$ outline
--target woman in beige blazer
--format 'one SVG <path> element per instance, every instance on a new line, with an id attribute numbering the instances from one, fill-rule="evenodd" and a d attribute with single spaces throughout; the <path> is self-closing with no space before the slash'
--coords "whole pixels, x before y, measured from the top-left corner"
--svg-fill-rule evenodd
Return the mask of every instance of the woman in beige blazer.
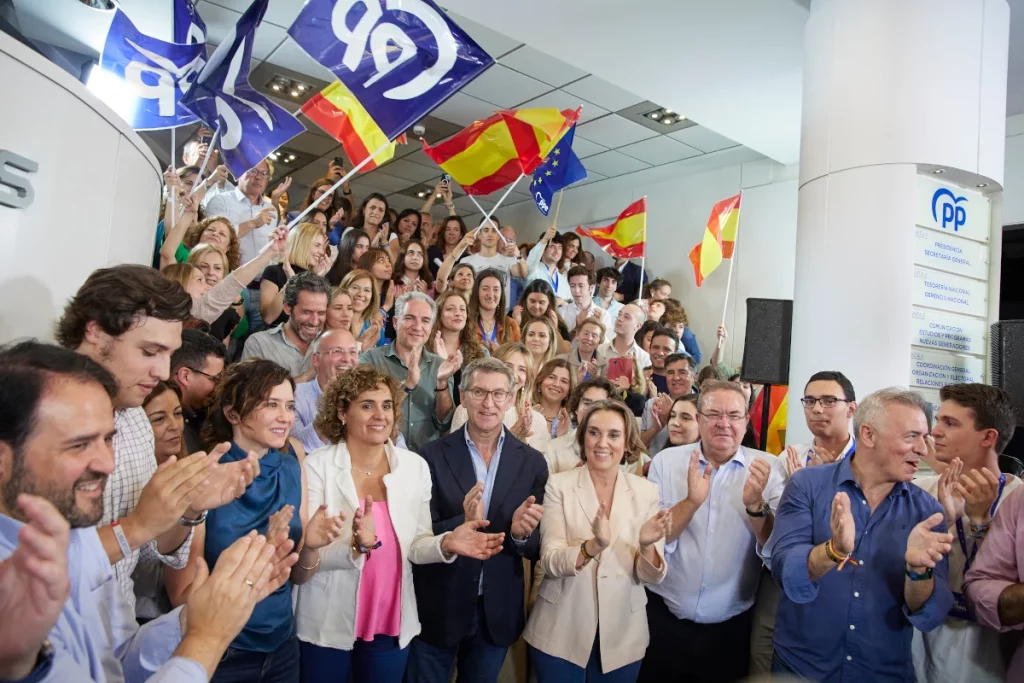
<path id="1" fill-rule="evenodd" d="M 621 471 L 620 464 L 629 454 L 642 450 L 636 423 L 627 407 L 616 400 L 595 402 L 584 416 L 576 437 L 585 466 L 550 476 L 545 493 L 545 510 L 541 525 L 541 564 L 545 575 L 525 633 L 538 683 L 634 683 L 649 640 L 644 584 L 657 584 L 665 577 L 664 540 L 671 518 L 668 510 L 660 510 L 656 486 L 639 477 Z"/>
<path id="2" fill-rule="evenodd" d="M 361 365 L 335 378 L 323 392 L 315 427 L 331 445 L 312 452 L 302 463 L 308 486 L 308 510 L 324 508 L 327 515 L 343 518 L 341 535 L 321 550 L 311 579 L 294 592 L 295 621 L 302 659 L 301 676 L 303 683 L 330 680 L 352 680 L 380 683 L 401 683 L 411 639 L 420 632 L 411 565 L 454 561 L 456 554 L 486 560 L 502 550 L 503 534 L 480 534 L 481 522 L 468 522 L 438 537 L 433 534 L 430 507 L 432 484 L 427 463 L 415 453 L 394 447 L 388 439 L 400 417 L 401 396 L 397 381 L 373 366 Z"/>

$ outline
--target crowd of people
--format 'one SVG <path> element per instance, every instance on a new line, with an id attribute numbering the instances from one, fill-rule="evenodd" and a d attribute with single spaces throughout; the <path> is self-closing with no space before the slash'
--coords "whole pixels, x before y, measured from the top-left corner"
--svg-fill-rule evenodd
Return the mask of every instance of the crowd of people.
<path id="1" fill-rule="evenodd" d="M 1024 679 L 1024 655 L 1006 635 L 1024 628 L 1024 570 L 1017 526 L 1024 518 L 1020 478 L 1001 471 L 999 458 L 1016 426 L 1010 399 L 1001 389 L 972 383 L 946 386 L 933 426 L 923 399 L 911 390 L 875 387 L 859 399 L 844 372 L 824 368 L 790 391 L 814 439 L 775 456 L 760 450 L 749 417 L 757 388 L 722 361 L 720 342 L 706 364 L 672 284 L 623 259 L 601 269 L 577 236 L 548 229 L 531 245 L 496 218 L 470 231 L 442 182 L 420 210 L 393 212 L 384 196 L 328 192 L 345 171 L 336 159 L 290 214 L 287 180 L 268 193 L 269 160 L 232 181 L 200 131 L 184 145 L 184 168 L 169 170 L 153 265 L 117 265 L 92 272 L 55 322 L 56 344 L 30 340 L 0 348 L 0 681 L 319 682 L 595 682 L 738 681 L 759 673 L 819 681 L 904 681 L 976 683 Z M 435 198 L 444 199 L 446 216 L 433 214 Z"/>

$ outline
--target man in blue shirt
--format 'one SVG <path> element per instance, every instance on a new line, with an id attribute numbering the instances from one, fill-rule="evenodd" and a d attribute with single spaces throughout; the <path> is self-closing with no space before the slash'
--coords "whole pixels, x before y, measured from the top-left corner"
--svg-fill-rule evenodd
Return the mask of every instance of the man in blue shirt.
<path id="1" fill-rule="evenodd" d="M 947 558 L 952 543 L 939 502 L 911 482 L 922 457 L 927 453 L 925 403 L 918 394 L 895 387 L 872 393 L 859 404 L 853 417 L 857 451 L 840 462 L 797 470 L 780 500 L 772 536 L 771 572 L 782 589 L 774 636 L 775 648 L 774 672 L 788 672 L 820 682 L 913 681 L 911 646 L 914 628 L 927 632 L 940 626 L 954 603 L 947 581 Z"/>

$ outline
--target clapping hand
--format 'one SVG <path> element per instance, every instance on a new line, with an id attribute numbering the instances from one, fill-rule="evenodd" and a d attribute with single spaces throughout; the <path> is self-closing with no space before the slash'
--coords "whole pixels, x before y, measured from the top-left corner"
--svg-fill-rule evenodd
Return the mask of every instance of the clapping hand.
<path id="1" fill-rule="evenodd" d="M 557 437 L 564 436 L 568 431 L 570 423 L 568 412 L 566 408 L 562 407 L 557 414 L 558 418 L 558 424 L 555 435 Z"/>
<path id="2" fill-rule="evenodd" d="M 312 550 L 317 550 L 332 543 L 341 533 L 343 528 L 344 512 L 339 512 L 338 516 L 330 516 L 326 515 L 327 504 L 321 504 L 308 523 L 305 532 L 305 546 Z M 369 497 L 366 505 L 370 504 Z"/>
<path id="3" fill-rule="evenodd" d="M 483 490 L 484 486 L 483 482 L 477 482 L 467 493 L 463 501 L 464 516 L 466 521 L 479 521 L 483 519 Z"/>
<path id="4" fill-rule="evenodd" d="M 670 533 L 671 525 L 671 512 L 665 509 L 661 509 L 652 517 L 644 523 L 639 532 L 639 547 L 643 550 L 664 538 Z"/>
<path id="5" fill-rule="evenodd" d="M 438 330 L 434 339 L 434 353 L 443 359 L 447 359 L 449 355 L 448 351 L 444 342 L 443 336 L 440 330 Z"/>
<path id="6" fill-rule="evenodd" d="M 501 552 L 503 547 L 504 533 L 480 533 L 481 529 L 486 528 L 490 523 L 485 520 L 466 521 L 444 537 L 441 546 L 442 552 L 448 555 L 454 554 L 480 560 L 486 560 Z"/>
<path id="7" fill-rule="evenodd" d="M 376 543 L 375 522 L 372 513 L 372 507 L 373 501 L 372 496 L 367 495 L 365 499 L 364 507 L 356 509 L 354 515 L 352 529 L 353 536 L 362 548 L 370 548 Z"/>
<path id="8" fill-rule="evenodd" d="M 596 554 L 601 552 L 609 546 L 611 533 L 608 507 L 605 502 L 601 501 L 597 512 L 592 522 L 592 530 L 593 536 L 592 540 L 597 550 Z"/>
<path id="9" fill-rule="evenodd" d="M 748 470 L 748 475 L 744 484 L 742 496 L 744 505 L 749 512 L 757 512 L 763 505 L 763 493 L 771 473 L 771 466 L 767 461 L 757 457 L 751 464 Z"/>
<path id="10" fill-rule="evenodd" d="M 523 410 L 519 415 L 516 421 L 510 430 L 517 439 L 524 442 L 533 435 L 532 424 L 532 419 L 530 403 L 527 399 Z"/>
<path id="11" fill-rule="evenodd" d="M 231 502 L 241 496 L 259 473 L 260 469 L 258 456 L 253 452 L 249 452 L 244 460 L 222 463 L 218 462 L 230 449 L 230 443 L 224 442 L 213 449 L 207 457 L 212 462 L 207 485 L 191 503 L 189 517 L 196 517 L 199 513 L 218 508 Z M 206 455 L 201 452 L 195 455 Z"/>
<path id="12" fill-rule="evenodd" d="M 958 458 L 954 458 L 945 471 L 940 474 L 938 481 L 936 497 L 943 508 L 948 525 L 954 525 L 965 513 L 965 499 L 957 490 L 963 468 L 963 462 Z"/>
<path id="13" fill-rule="evenodd" d="M 444 359 L 438 368 L 437 375 L 437 380 L 438 384 L 445 382 L 450 378 L 461 368 L 463 361 L 461 350 L 457 350 Z"/>
<path id="14" fill-rule="evenodd" d="M 943 521 L 943 513 L 938 512 L 915 526 L 908 537 L 905 558 L 906 563 L 911 570 L 918 573 L 924 572 L 928 568 L 933 568 L 951 548 L 952 534 L 945 532 L 935 532 L 931 530 Z"/>
<path id="15" fill-rule="evenodd" d="M 971 522 L 979 526 L 988 523 L 991 519 L 993 507 L 999 493 L 999 486 L 1000 478 L 984 467 L 979 470 L 974 470 L 964 473 L 960 478 L 955 490 L 965 499 L 965 510 Z"/>
<path id="16" fill-rule="evenodd" d="M 805 466 L 804 459 L 800 457 L 795 447 L 791 445 L 786 447 L 786 468 L 790 478 L 797 471 Z"/>
<path id="17" fill-rule="evenodd" d="M 536 529 L 540 522 L 544 510 L 543 505 L 536 502 L 536 497 L 531 495 L 517 508 L 513 514 L 511 526 L 511 533 L 513 540 L 524 540 Z"/>
<path id="18" fill-rule="evenodd" d="M 272 543 L 277 543 L 288 537 L 290 529 L 290 522 L 294 514 L 295 507 L 291 505 L 285 505 L 280 509 L 271 515 L 268 522 L 268 527 L 265 536 Z"/>
<path id="19" fill-rule="evenodd" d="M 844 492 L 837 492 L 833 500 L 830 519 L 830 525 L 832 536 L 832 546 L 836 553 L 843 556 L 848 556 L 852 554 L 856 540 L 856 527 L 852 514 L 849 496 Z"/>
<path id="20" fill-rule="evenodd" d="M 699 451 L 696 450 L 691 453 L 687 476 L 687 499 L 695 508 L 699 508 L 706 500 L 710 492 L 710 480 L 713 470 L 710 463 L 705 465 L 703 473 L 701 473 Z"/>
<path id="21" fill-rule="evenodd" d="M 511 316 L 516 323 L 521 326 L 522 324 L 523 307 L 518 304 L 514 306 L 512 311 Z"/>

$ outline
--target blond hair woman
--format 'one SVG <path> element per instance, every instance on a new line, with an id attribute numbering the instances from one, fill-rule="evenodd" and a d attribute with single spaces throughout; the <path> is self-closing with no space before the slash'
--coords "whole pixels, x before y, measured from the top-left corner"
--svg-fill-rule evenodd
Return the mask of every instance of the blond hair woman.
<path id="1" fill-rule="evenodd" d="M 264 271 L 260 286 L 260 314 L 268 329 L 287 321 L 289 316 L 283 309 L 283 301 L 285 285 L 295 274 L 311 270 L 322 276 L 327 272 L 329 264 L 326 254 L 327 238 L 319 226 L 313 223 L 302 223 L 291 230 L 288 236 L 288 252 L 281 263 L 269 266 Z"/>

